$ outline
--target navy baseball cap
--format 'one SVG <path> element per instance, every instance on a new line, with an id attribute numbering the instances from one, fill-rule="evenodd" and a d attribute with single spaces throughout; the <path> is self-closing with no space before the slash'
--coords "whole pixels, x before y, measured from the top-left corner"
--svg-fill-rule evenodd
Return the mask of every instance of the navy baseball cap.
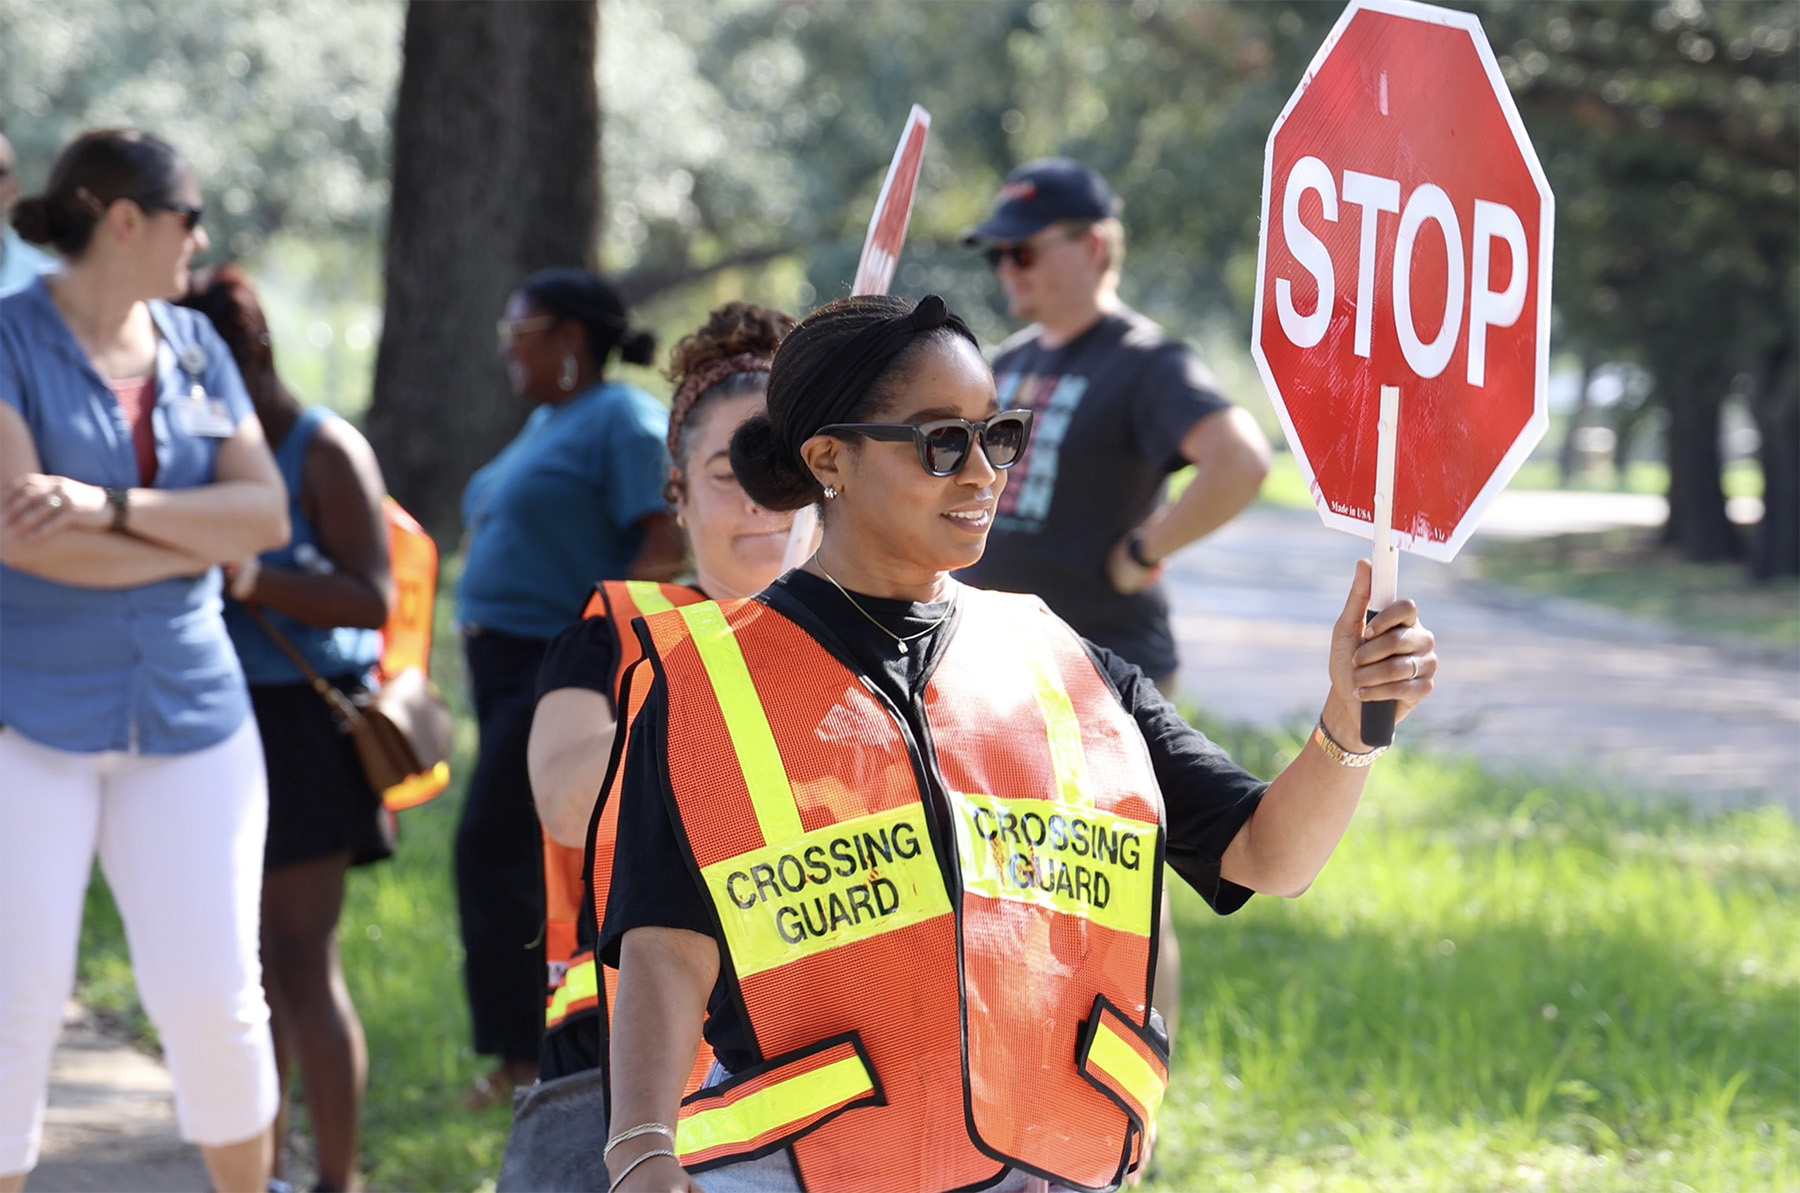
<path id="1" fill-rule="evenodd" d="M 1062 220 L 1096 221 L 1119 215 L 1122 206 L 1098 172 L 1068 158 L 1045 158 L 1023 164 L 1006 177 L 989 218 L 963 235 L 965 245 L 986 242 L 1010 243 L 1025 240 L 1046 226 Z"/>

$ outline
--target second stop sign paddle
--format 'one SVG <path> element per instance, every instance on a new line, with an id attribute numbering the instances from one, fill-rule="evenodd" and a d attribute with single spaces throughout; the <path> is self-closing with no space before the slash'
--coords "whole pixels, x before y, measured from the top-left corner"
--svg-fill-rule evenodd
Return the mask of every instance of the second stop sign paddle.
<path id="1" fill-rule="evenodd" d="M 1394 599 L 1394 548 L 1448 561 L 1469 537 L 1481 512 L 1523 463 L 1546 430 L 1553 195 L 1476 17 L 1405 0 L 1353 0 L 1330 33 L 1271 131 L 1266 150 L 1252 351 L 1325 524 L 1375 539 L 1375 608 Z"/>

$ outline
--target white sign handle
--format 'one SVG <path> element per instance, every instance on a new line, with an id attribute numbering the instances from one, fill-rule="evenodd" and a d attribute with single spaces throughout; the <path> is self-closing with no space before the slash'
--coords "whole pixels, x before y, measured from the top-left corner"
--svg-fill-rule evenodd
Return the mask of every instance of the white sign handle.
<path id="1" fill-rule="evenodd" d="M 1399 386 L 1381 387 L 1377 443 L 1377 462 L 1372 525 L 1372 586 L 1365 624 L 1397 598 L 1398 549 L 1392 530 L 1400 393 Z M 1396 709 L 1394 700 L 1363 703 L 1361 735 L 1365 745 L 1373 748 L 1392 744 Z"/>

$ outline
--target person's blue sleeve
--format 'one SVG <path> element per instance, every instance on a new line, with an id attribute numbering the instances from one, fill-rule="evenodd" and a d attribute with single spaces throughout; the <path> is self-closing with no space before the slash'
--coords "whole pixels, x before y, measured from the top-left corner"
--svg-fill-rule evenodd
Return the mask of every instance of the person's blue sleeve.
<path id="1" fill-rule="evenodd" d="M 665 442 L 667 431 L 667 412 L 646 394 L 632 391 L 616 410 L 599 445 L 603 496 L 607 515 L 615 526 L 631 527 L 648 515 L 665 511 L 667 506 L 663 493 L 669 464 Z"/>

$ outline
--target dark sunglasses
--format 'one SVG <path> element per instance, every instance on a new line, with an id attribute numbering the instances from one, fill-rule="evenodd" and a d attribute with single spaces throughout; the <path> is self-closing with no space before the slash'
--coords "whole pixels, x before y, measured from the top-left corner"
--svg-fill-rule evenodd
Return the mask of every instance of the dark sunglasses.
<path id="1" fill-rule="evenodd" d="M 997 270 L 1002 262 L 1010 259 L 1018 269 L 1029 270 L 1035 266 L 1043 249 L 1034 239 L 1009 245 L 991 245 L 984 252 L 989 268 Z M 1086 232 L 1086 227 L 1063 232 L 1061 239 L 1074 239 Z"/>
<path id="2" fill-rule="evenodd" d="M 881 423 L 843 423 L 821 426 L 819 433 L 837 436 L 858 435 L 875 440 L 914 443 L 921 465 L 930 475 L 941 477 L 954 475 L 961 470 L 974 443 L 978 438 L 989 465 L 1002 471 L 1016 463 L 1026 448 L 1032 427 L 1032 411 L 1016 410 L 999 413 L 979 423 L 955 418 L 933 420 L 919 424 Z"/>
<path id="3" fill-rule="evenodd" d="M 180 217 L 187 232 L 192 233 L 201 223 L 204 212 L 204 206 L 162 202 L 154 202 L 144 205 L 148 211 L 165 211 L 175 213 Z"/>

